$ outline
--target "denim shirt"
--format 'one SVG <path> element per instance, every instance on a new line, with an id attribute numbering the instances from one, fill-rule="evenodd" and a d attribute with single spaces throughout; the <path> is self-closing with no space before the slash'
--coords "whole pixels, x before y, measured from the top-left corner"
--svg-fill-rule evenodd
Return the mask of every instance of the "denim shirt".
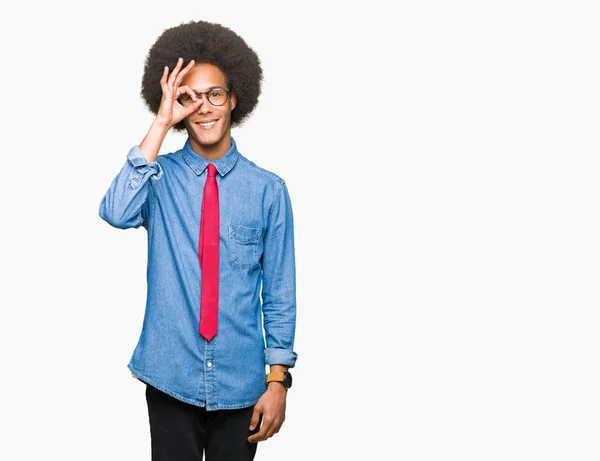
<path id="1" fill-rule="evenodd" d="M 293 216 L 289 194 L 284 180 L 274 173 L 259 167 L 239 153 L 232 137 L 232 146 L 224 156 L 212 162 L 216 166 L 220 215 L 218 333 L 209 343 L 199 333 L 201 278 L 198 250 L 203 191 L 207 175 L 209 161 L 192 150 L 188 139 L 181 150 L 158 156 L 155 162 L 148 162 L 137 144 L 131 149 L 121 170 L 113 180 L 99 207 L 99 216 L 112 226 L 121 229 L 145 227 L 148 238 L 147 295 L 142 330 L 128 367 L 134 377 L 182 401 L 211 410 L 243 408 L 254 405 L 265 391 L 266 365 L 279 364 L 292 368 L 298 355 L 293 349 L 296 318 L 296 291 Z"/>

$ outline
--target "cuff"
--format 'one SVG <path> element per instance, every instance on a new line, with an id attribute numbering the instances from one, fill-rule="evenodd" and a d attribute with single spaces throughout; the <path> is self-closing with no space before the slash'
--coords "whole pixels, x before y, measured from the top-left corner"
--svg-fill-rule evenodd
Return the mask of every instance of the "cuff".
<path id="1" fill-rule="evenodd" d="M 297 357 L 297 353 L 293 351 L 288 349 L 270 348 L 265 348 L 265 363 L 268 365 L 277 365 L 275 364 L 285 365 L 290 368 L 294 367 Z"/>
<path id="2" fill-rule="evenodd" d="M 139 147 L 139 145 L 135 145 L 137 146 L 132 147 L 127 155 L 127 158 L 131 164 L 131 165 L 135 167 L 149 164 L 150 163 L 156 163 L 154 162 L 148 162 L 145 157 L 143 153 Z"/>
<path id="3" fill-rule="evenodd" d="M 142 175 L 149 171 L 149 170 L 153 170 L 152 179 L 158 179 L 162 174 L 162 168 L 158 162 L 148 162 L 143 153 L 139 147 L 139 145 L 135 145 L 135 146 L 131 148 L 127 155 L 127 159 L 130 164 L 134 167 L 136 171 Z"/>

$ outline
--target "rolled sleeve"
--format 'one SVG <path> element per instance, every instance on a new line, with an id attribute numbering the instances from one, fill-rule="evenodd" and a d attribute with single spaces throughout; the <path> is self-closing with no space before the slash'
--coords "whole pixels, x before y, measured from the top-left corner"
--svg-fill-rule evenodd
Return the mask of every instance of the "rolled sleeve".
<path id="1" fill-rule="evenodd" d="M 108 190 L 100 202 L 99 213 L 100 217 L 114 227 L 123 229 L 140 227 L 143 223 L 147 228 L 148 209 L 147 202 L 150 190 L 149 179 L 157 180 L 162 177 L 163 171 L 158 161 L 148 162 L 137 144 L 128 152 L 126 161 L 118 174 L 113 180 Z"/>
<path id="2" fill-rule="evenodd" d="M 138 145 L 136 145 L 130 149 L 127 155 L 127 159 L 130 165 L 135 168 L 135 169 L 138 174 L 144 174 L 150 172 L 150 176 L 154 179 L 158 179 L 162 176 L 163 172 L 161 167 L 158 162 L 148 162 Z"/>
<path id="3" fill-rule="evenodd" d="M 268 226 L 264 239 L 264 248 L 262 266 L 263 273 L 262 296 L 262 308 L 266 343 L 265 356 L 266 364 L 271 365 L 278 364 L 294 367 L 298 354 L 293 350 L 296 321 L 296 284 L 293 215 L 291 203 L 287 187 L 282 183 L 270 211 Z"/>
<path id="4" fill-rule="evenodd" d="M 297 358 L 297 353 L 291 350 L 285 349 L 265 348 L 265 363 L 269 365 L 276 365 L 276 364 L 289 366 L 291 368 L 294 366 Z"/>

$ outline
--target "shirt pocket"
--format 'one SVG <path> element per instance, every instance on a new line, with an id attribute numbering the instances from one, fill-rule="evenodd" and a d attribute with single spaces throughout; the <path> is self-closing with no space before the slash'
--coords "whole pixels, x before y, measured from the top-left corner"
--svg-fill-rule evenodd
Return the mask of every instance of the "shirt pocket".
<path id="1" fill-rule="evenodd" d="M 258 264 L 262 252 L 261 249 L 262 241 L 261 237 L 262 233 L 262 228 L 252 227 L 234 224 L 229 224 L 228 258 L 229 262 L 233 267 L 249 268 Z"/>

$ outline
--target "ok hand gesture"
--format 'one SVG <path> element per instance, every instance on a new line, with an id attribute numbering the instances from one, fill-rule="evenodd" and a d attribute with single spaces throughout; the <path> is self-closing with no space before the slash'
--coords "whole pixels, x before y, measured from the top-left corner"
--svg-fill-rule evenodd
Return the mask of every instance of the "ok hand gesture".
<path id="1" fill-rule="evenodd" d="M 186 85 L 180 86 L 182 80 L 187 72 L 195 65 L 195 61 L 191 60 L 183 70 L 181 68 L 183 63 L 183 59 L 179 58 L 175 67 L 169 76 L 169 67 L 166 65 L 160 82 L 162 90 L 162 96 L 160 106 L 156 117 L 158 122 L 170 128 L 182 120 L 196 110 L 201 105 L 202 99 L 198 99 L 196 93 Z M 192 99 L 193 103 L 185 107 L 178 102 L 178 98 L 184 93 L 189 95 Z"/>

